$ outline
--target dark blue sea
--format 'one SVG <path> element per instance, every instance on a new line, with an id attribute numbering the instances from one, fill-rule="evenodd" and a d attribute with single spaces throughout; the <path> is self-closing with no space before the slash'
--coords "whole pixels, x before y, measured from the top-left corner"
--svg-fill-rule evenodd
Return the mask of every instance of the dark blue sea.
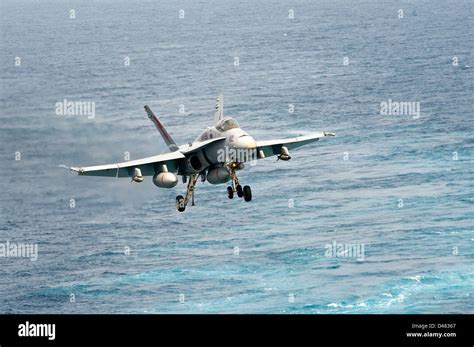
<path id="1" fill-rule="evenodd" d="M 436 1 L 316 1 L 304 0 L 288 1 L 39 1 L 5 0 L 0 3 L 0 163 L 0 243 L 37 244 L 37 261 L 26 257 L 0 256 L 0 313 L 474 313 L 474 3 L 470 0 Z M 141 185 L 124 178 L 79 177 L 59 165 L 94 165 L 141 158 L 167 152 L 165 144 L 142 108 L 148 103 L 178 143 L 192 142 L 212 121 L 216 95 L 224 93 L 224 114 L 235 118 L 257 140 L 279 139 L 322 130 L 336 132 L 337 136 L 293 150 L 290 162 L 268 158 L 238 173 L 242 183 L 252 186 L 253 200 L 227 199 L 226 185 L 197 184 L 196 205 L 179 214 L 175 207 L 175 195 L 185 193 L 184 183 L 168 190 L 155 187 L 148 176 Z M 55 104 L 64 100 L 95 102 L 95 117 L 56 114 Z M 383 114 L 381 105 L 388 101 L 418 104 L 419 114 Z M 328 257 L 327 246 L 335 244 L 364 246 L 363 259 L 343 254 Z"/>

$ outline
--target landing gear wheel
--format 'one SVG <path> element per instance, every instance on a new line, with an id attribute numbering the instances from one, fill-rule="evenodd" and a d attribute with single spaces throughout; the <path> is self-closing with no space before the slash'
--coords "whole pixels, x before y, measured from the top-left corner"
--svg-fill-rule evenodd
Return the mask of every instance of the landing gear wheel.
<path id="1" fill-rule="evenodd" d="M 234 196 L 233 192 L 233 188 L 230 186 L 228 186 L 227 189 L 227 191 L 229 199 L 233 199 L 233 194 Z"/>
<path id="2" fill-rule="evenodd" d="M 243 196 L 245 201 L 248 202 L 252 200 L 252 194 L 250 186 L 247 185 L 243 187 Z"/>
<path id="3" fill-rule="evenodd" d="M 243 190 L 241 185 L 239 183 L 236 187 L 237 196 L 240 198 L 243 196 Z"/>
<path id="4" fill-rule="evenodd" d="M 178 211 L 180 212 L 184 212 L 185 210 L 185 200 L 183 196 L 179 195 L 176 198 L 176 206 Z"/>

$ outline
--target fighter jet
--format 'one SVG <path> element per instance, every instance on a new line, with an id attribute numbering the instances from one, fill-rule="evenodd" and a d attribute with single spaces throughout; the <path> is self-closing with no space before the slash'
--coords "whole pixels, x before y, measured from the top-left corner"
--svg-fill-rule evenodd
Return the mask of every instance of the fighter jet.
<path id="1" fill-rule="evenodd" d="M 248 202 L 252 200 L 252 192 L 249 185 L 242 186 L 237 176 L 237 171 L 242 170 L 245 163 L 253 163 L 257 160 L 277 155 L 277 160 L 287 161 L 291 159 L 289 150 L 317 141 L 321 138 L 335 135 L 335 133 L 322 131 L 301 136 L 284 139 L 257 141 L 240 127 L 239 123 L 233 118 L 223 116 L 223 95 L 218 95 L 214 117 L 214 125 L 206 128 L 192 143 L 177 146 L 159 119 L 148 106 L 143 106 L 149 118 L 154 124 L 168 147 L 169 153 L 162 154 L 141 159 L 105 165 L 80 167 L 76 166 L 68 167 L 72 171 L 77 172 L 80 176 L 129 177 L 133 182 L 142 183 L 145 176 L 152 176 L 152 181 L 158 188 L 174 188 L 178 182 L 178 176 L 182 176 L 182 182 L 188 185 L 184 196 L 180 195 L 176 196 L 176 207 L 179 212 L 184 212 L 189 202 L 194 206 L 194 194 L 196 183 L 199 178 L 212 184 L 224 184 L 230 181 L 227 191 L 228 198 L 233 200 L 234 194 Z"/>

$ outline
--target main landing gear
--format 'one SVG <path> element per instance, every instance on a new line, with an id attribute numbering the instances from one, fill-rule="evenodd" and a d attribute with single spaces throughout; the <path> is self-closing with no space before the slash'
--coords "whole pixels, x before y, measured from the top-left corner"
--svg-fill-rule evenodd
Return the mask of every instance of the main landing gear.
<path id="1" fill-rule="evenodd" d="M 240 164 L 236 163 L 230 163 L 228 166 L 229 173 L 232 181 L 232 185 L 227 187 L 227 191 L 229 199 L 233 199 L 234 195 L 234 192 L 236 192 L 239 198 L 243 197 L 246 202 L 248 202 L 252 200 L 252 194 L 250 186 L 246 185 L 243 188 L 240 184 L 236 174 L 236 170 Z"/>
<path id="2" fill-rule="evenodd" d="M 227 166 L 229 173 L 230 177 L 232 181 L 232 185 L 227 187 L 227 191 L 229 199 L 233 199 L 235 192 L 239 198 L 243 197 L 246 202 L 252 201 L 252 192 L 250 186 L 246 185 L 242 187 L 240 184 L 236 174 L 236 170 L 238 169 L 240 164 L 236 163 L 231 163 Z M 179 212 L 184 212 L 190 200 L 193 207 L 195 205 L 194 200 L 194 191 L 196 183 L 198 179 L 201 174 L 194 174 L 189 176 L 189 181 L 188 179 L 186 194 L 184 197 L 181 195 L 176 196 L 176 207 Z M 206 176 L 202 176 L 204 181 L 205 177 Z"/>
<path id="3" fill-rule="evenodd" d="M 193 174 L 195 175 L 190 175 L 190 177 L 187 185 L 187 189 L 185 197 L 181 196 L 183 195 L 178 195 L 176 198 L 176 206 L 178 211 L 180 212 L 184 212 L 187 205 L 190 200 L 191 200 L 191 205 L 193 206 L 195 205 L 194 200 L 194 190 L 198 177 L 198 175 Z"/>

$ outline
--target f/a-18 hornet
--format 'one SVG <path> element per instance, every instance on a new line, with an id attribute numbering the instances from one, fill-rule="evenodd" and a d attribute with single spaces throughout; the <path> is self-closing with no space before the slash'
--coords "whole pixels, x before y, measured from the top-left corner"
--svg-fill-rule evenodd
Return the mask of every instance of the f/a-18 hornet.
<path id="1" fill-rule="evenodd" d="M 247 202 L 252 200 L 252 192 L 250 186 L 246 185 L 242 187 L 237 176 L 237 171 L 244 168 L 244 163 L 276 155 L 279 160 L 287 161 L 291 159 L 289 150 L 317 141 L 321 138 L 328 136 L 336 136 L 331 132 L 323 131 L 286 139 L 257 141 L 240 127 L 237 121 L 233 118 L 223 116 L 223 95 L 217 98 L 216 109 L 214 115 L 214 125 L 205 129 L 193 142 L 178 147 L 157 117 L 148 106 L 144 106 L 149 118 L 157 128 L 169 149 L 169 153 L 118 163 L 84 167 L 70 166 L 70 170 L 74 171 L 83 176 L 129 177 L 135 182 L 143 182 L 145 176 L 152 176 L 153 183 L 160 188 L 174 188 L 178 182 L 178 176 L 182 176 L 182 182 L 188 184 L 185 196 L 180 195 L 176 196 L 176 207 L 179 212 L 183 212 L 190 201 L 194 204 L 194 189 L 199 178 L 212 184 L 223 184 L 231 181 L 227 189 L 229 199 L 233 198 L 235 193 Z"/>

